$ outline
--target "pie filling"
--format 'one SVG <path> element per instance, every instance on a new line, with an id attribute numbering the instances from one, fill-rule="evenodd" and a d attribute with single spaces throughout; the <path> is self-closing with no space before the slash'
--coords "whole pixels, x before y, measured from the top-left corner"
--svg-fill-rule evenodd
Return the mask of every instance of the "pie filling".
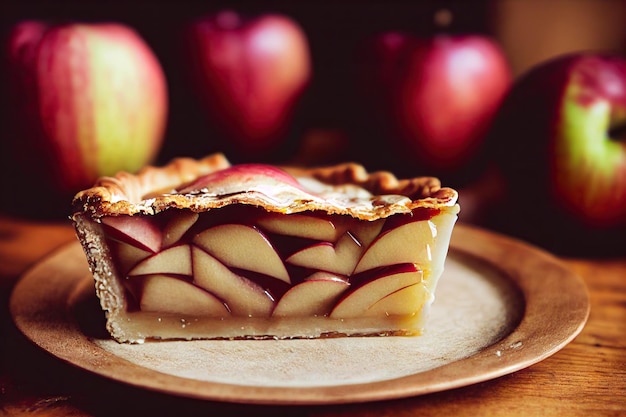
<path id="1" fill-rule="evenodd" d="M 241 197 L 260 192 L 263 199 L 277 199 L 277 193 L 271 190 L 293 180 L 286 177 L 273 184 L 255 180 L 254 190 L 233 179 L 219 180 L 211 173 L 199 183 L 192 182 L 165 195 L 183 196 L 191 201 L 207 198 L 218 203 L 206 211 L 191 203 L 183 208 L 175 207 L 152 213 L 87 215 L 83 212 L 74 215 L 77 231 L 97 281 L 96 289 L 107 314 L 109 331 L 120 342 L 141 342 L 146 339 L 259 338 L 306 338 L 371 335 L 416 335 L 420 333 L 442 271 L 458 209 L 456 204 L 438 207 L 418 205 L 397 213 L 360 218 L 320 205 L 325 209 L 297 211 L 292 208 L 306 200 L 288 199 L 290 211 L 280 202 L 275 208 Z M 345 207 L 364 198 L 358 191 L 341 204 Z M 289 186 L 300 188 L 306 181 L 294 180 Z M 334 199 L 327 192 L 323 197 L 327 201 Z M 237 195 L 235 201 L 222 202 Z"/>

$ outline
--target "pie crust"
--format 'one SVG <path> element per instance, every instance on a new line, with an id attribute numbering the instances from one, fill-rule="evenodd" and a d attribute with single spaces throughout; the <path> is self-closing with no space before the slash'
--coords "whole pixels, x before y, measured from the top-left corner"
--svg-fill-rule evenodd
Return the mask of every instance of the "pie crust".
<path id="1" fill-rule="evenodd" d="M 80 192 L 74 197 L 72 219 L 95 281 L 96 294 L 107 317 L 107 328 L 113 338 L 121 342 L 140 343 L 148 339 L 224 339 L 305 338 L 376 335 L 415 335 L 420 333 L 442 271 L 451 233 L 459 210 L 456 191 L 442 186 L 438 178 L 426 177 L 399 180 L 389 172 L 368 173 L 362 165 L 351 163 L 319 168 L 279 167 L 299 182 L 295 185 L 260 175 L 241 176 L 220 174 L 242 167 L 231 165 L 223 154 L 214 154 L 201 159 L 179 158 L 162 167 L 147 167 L 135 175 L 121 172 L 113 177 L 103 177 L 91 188 Z M 415 213 L 428 213 L 421 221 L 432 234 L 427 235 L 427 257 L 411 261 L 421 275 L 420 293 L 415 296 L 416 306 L 405 313 L 350 314 L 336 317 L 329 313 L 306 316 L 238 314 L 228 314 L 222 317 L 167 311 L 143 311 L 132 299 L 129 281 L 140 281 L 122 267 L 112 245 L 113 240 L 107 228 L 107 218 L 154 219 L 186 213 L 209 216 L 233 207 L 244 207 L 256 216 L 271 216 L 311 215 L 369 226 L 375 223 L 390 224 L 390 219 L 420 217 Z M 195 238 L 185 243 L 194 251 L 201 252 Z M 347 287 L 354 284 L 346 274 Z M 290 284 L 292 288 L 297 285 L 292 276 Z M 320 267 L 318 273 L 327 271 L 326 267 Z M 172 278 L 181 278 L 176 271 Z M 274 296 L 275 305 L 281 300 Z"/>

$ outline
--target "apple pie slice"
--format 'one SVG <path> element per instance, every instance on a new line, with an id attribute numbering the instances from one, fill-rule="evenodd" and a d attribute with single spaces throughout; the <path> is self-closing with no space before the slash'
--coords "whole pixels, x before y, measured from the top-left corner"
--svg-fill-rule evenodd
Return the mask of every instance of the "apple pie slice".
<path id="1" fill-rule="evenodd" d="M 231 165 L 223 155 L 217 154 L 198 160 L 180 158 L 163 167 L 148 167 L 135 176 L 124 173 L 100 179 L 94 187 L 76 194 L 72 218 L 96 283 L 96 292 L 107 315 L 107 329 L 117 341 L 140 343 L 147 339 L 221 339 L 306 338 L 377 335 L 419 335 L 442 270 L 459 208 L 455 190 L 442 187 L 438 179 L 426 177 L 400 181 L 388 172 L 368 174 L 362 166 L 352 163 L 322 168 L 279 168 L 261 164 Z"/>

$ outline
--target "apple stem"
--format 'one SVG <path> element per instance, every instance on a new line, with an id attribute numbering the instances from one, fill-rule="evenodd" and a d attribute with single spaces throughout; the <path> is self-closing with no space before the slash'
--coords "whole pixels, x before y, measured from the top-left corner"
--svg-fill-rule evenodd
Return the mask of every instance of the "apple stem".
<path id="1" fill-rule="evenodd" d="M 453 18 L 453 15 L 451 11 L 447 9 L 440 9 L 435 12 L 434 17 L 434 21 L 435 25 L 441 28 L 446 28 L 450 26 L 452 22 Z"/>
<path id="2" fill-rule="evenodd" d="M 613 140 L 620 141 L 625 141 L 626 139 L 626 124 L 622 123 L 615 126 L 610 127 L 608 133 L 609 138 Z"/>

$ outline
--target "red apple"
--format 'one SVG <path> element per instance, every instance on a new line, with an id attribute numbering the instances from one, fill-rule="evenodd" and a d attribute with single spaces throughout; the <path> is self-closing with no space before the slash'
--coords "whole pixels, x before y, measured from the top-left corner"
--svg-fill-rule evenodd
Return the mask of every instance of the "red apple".
<path id="1" fill-rule="evenodd" d="M 619 57 L 579 53 L 559 57 L 542 63 L 531 70 L 518 80 L 504 104 L 492 131 L 493 142 L 499 149 L 498 158 L 514 192 L 538 196 L 551 202 L 570 216 L 592 227 L 610 228 L 626 223 L 626 61 Z"/>
<path id="2" fill-rule="evenodd" d="M 211 122 L 216 126 L 224 137 L 223 147 L 234 152 L 238 156 L 257 159 L 267 156 L 282 146 L 292 122 L 294 109 L 311 78 L 311 61 L 307 38 L 301 27 L 291 19 L 285 16 L 269 14 L 247 20 L 233 11 L 224 11 L 192 23 L 190 30 L 189 52 L 196 86 Z"/>
<path id="3" fill-rule="evenodd" d="M 13 115 L 13 127 L 8 155 L 17 171 L 11 175 L 19 180 L 15 187 L 42 199 L 48 189 L 49 195 L 70 198 L 73 193 L 92 185 L 99 176 L 111 175 L 121 170 L 133 172 L 152 161 L 160 149 L 163 137 L 167 110 L 167 92 L 166 81 L 159 62 L 144 40 L 133 30 L 125 25 L 114 23 L 89 24 L 77 23 L 50 26 L 41 22 L 25 21 L 15 25 L 8 39 L 9 88 Z"/>
<path id="4" fill-rule="evenodd" d="M 450 173 L 465 167 L 477 154 L 482 147 L 484 138 L 493 117 L 511 83 L 511 75 L 507 61 L 500 47 L 493 41 L 483 36 L 473 35 L 456 36 L 440 35 L 424 38 L 419 38 L 406 34 L 391 32 L 378 35 L 370 45 L 368 72 L 371 85 L 365 86 L 368 100 L 374 103 L 378 116 L 384 118 L 385 135 L 397 139 L 399 146 L 398 156 L 426 172 L 434 174 Z"/>

